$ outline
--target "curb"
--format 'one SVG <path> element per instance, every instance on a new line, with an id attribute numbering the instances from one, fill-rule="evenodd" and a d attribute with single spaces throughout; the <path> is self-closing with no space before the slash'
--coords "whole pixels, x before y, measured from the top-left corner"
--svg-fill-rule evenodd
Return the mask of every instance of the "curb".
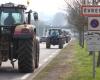
<path id="1" fill-rule="evenodd" d="M 48 60 L 46 63 L 42 64 L 42 66 L 41 66 L 37 69 L 33 72 L 35 73 L 29 74 L 29 76 L 25 79 L 21 79 L 24 80 L 34 80 L 35 77 L 48 65 L 59 53 L 62 49 L 58 50 L 57 50 L 53 57 L 49 59 Z M 70 40 L 70 42 L 68 44 L 64 45 L 64 48 L 71 43 L 72 40 Z"/>

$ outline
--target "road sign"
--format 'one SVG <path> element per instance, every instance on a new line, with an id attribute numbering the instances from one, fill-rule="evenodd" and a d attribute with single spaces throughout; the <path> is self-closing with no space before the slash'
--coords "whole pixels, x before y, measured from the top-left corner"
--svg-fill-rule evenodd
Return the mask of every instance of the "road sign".
<path id="1" fill-rule="evenodd" d="M 88 50 L 93 52 L 93 78 L 95 78 L 96 72 L 96 68 L 95 61 L 96 63 L 95 56 L 95 51 L 100 51 L 100 6 L 90 5 L 88 6 L 81 6 L 81 15 L 84 16 L 88 16 L 88 28 L 89 34 L 87 36 L 87 42 Z M 94 32 L 91 32 L 92 31 Z"/>
<path id="2" fill-rule="evenodd" d="M 81 15 L 84 16 L 92 16 L 90 17 L 96 16 L 100 16 L 100 6 L 95 6 L 97 5 L 93 6 L 95 5 L 88 5 L 86 6 L 81 6 L 81 11 L 82 11 Z"/>
<path id="3" fill-rule="evenodd" d="M 88 17 L 88 30 L 91 31 L 100 31 L 100 17 Z"/>
<path id="4" fill-rule="evenodd" d="M 100 51 L 100 32 L 93 32 L 89 31 L 87 37 L 87 42 L 88 50 L 91 51 Z"/>
<path id="5" fill-rule="evenodd" d="M 92 19 L 90 23 L 91 27 L 96 28 L 99 26 L 99 21 L 96 19 Z"/>

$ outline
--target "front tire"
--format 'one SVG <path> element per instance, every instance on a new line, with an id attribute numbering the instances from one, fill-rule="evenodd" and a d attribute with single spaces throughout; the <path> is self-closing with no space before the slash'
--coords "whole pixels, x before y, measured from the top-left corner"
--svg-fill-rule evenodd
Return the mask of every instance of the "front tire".
<path id="1" fill-rule="evenodd" d="M 1 68 L 2 63 L 1 61 L 0 66 Z"/>
<path id="2" fill-rule="evenodd" d="M 0 52 L 0 68 L 2 64 L 2 54 Z"/>
<path id="3" fill-rule="evenodd" d="M 46 48 L 49 49 L 50 48 L 50 44 L 47 44 L 46 42 Z"/>
<path id="4" fill-rule="evenodd" d="M 62 49 L 63 47 L 63 42 L 61 38 L 59 41 L 59 49 Z"/>
<path id="5" fill-rule="evenodd" d="M 59 47 L 59 49 L 62 49 L 63 48 L 63 44 L 60 44 Z"/>
<path id="6" fill-rule="evenodd" d="M 25 40 L 19 40 L 19 44 L 18 55 L 18 66 L 19 72 L 24 73 L 30 73 L 34 71 L 35 67 L 35 60 L 34 62 L 32 51 L 33 53 L 33 40 L 31 39 L 27 40 L 29 39 Z"/>
<path id="7" fill-rule="evenodd" d="M 50 47 L 50 40 L 48 38 L 46 41 L 46 48 L 49 49 Z"/>
<path id="8" fill-rule="evenodd" d="M 68 43 L 68 36 L 66 39 L 66 43 Z"/>

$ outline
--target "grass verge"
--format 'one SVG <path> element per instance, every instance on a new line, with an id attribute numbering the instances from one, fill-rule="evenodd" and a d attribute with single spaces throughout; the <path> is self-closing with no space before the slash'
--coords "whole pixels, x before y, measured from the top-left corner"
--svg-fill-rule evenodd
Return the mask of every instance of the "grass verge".
<path id="1" fill-rule="evenodd" d="M 79 45 L 75 45 L 75 54 L 74 63 L 72 63 L 73 67 L 73 69 L 71 77 L 70 77 L 67 79 L 64 80 L 94 80 L 92 75 L 93 73 L 93 69 L 92 71 L 93 67 L 93 55 L 89 56 L 89 54 L 85 45 L 85 48 L 80 48 L 80 46 Z M 96 76 L 95 80 L 100 80 L 100 68 L 96 68 Z M 97 60 L 97 56 L 96 54 L 96 58 Z"/>
<path id="2" fill-rule="evenodd" d="M 85 48 L 80 48 L 80 46 L 74 41 L 72 41 L 68 46 L 61 50 L 61 51 L 57 57 L 52 60 L 46 67 L 46 68 L 41 71 L 33 80 L 93 80 L 92 74 L 92 62 L 93 56 L 89 56 L 89 54 L 85 45 Z M 96 78 L 95 80 L 96 80 L 100 80 L 100 68 L 96 68 Z"/>

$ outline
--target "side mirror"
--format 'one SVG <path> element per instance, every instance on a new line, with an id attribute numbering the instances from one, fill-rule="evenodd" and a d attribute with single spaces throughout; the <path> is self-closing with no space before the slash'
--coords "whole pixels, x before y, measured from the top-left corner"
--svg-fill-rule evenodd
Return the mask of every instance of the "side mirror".
<path id="1" fill-rule="evenodd" d="M 34 19 L 36 21 L 38 21 L 38 13 L 36 12 L 33 13 Z"/>

